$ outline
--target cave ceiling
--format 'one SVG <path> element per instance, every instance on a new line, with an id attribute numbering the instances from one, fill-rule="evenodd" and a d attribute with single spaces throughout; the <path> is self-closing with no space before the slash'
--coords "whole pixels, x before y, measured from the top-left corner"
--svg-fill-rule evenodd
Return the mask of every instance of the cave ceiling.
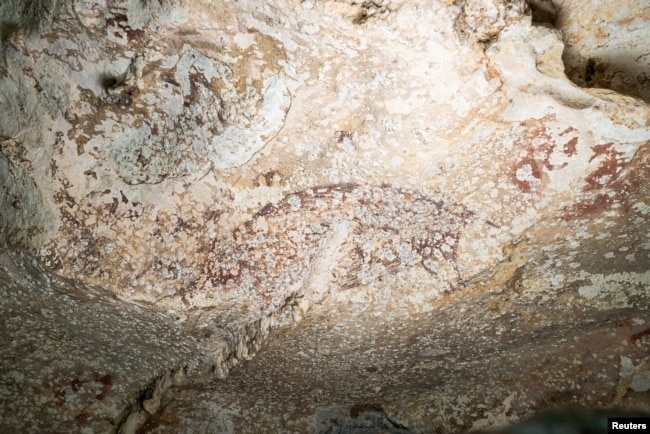
<path id="1" fill-rule="evenodd" d="M 650 411 L 650 5 L 647 1 L 523 0 L 302 0 L 228 1 L 190 0 L 6 0 L 0 3 L 0 340 L 0 432 L 223 433 L 449 433 L 495 429 L 545 409 L 565 405 Z"/>

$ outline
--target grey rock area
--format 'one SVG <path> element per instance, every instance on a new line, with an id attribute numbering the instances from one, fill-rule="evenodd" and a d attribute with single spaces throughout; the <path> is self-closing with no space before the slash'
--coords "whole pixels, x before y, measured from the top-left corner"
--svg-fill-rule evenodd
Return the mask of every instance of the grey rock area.
<path id="1" fill-rule="evenodd" d="M 525 0 L 263 0 L 5 0 L 0 3 L 0 432 L 104 433 L 305 433 L 324 434 L 508 432 L 545 425 L 545 410 L 563 408 L 567 423 L 587 424 L 608 414 L 650 413 L 650 46 L 650 6 L 646 1 Z"/>

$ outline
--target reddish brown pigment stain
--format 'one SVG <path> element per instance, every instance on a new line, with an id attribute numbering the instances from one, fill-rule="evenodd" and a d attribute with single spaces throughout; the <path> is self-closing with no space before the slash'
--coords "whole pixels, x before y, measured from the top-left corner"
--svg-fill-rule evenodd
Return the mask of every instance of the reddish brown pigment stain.
<path id="1" fill-rule="evenodd" d="M 613 146 L 613 143 L 608 143 L 604 144 L 596 145 L 592 147 L 591 148 L 594 153 L 590 159 L 589 162 L 591 162 L 596 158 L 605 154 L 609 152 L 611 147 Z"/>
<path id="2" fill-rule="evenodd" d="M 545 168 L 550 171 L 566 166 L 568 162 L 559 167 L 555 166 L 549 161 L 557 145 L 545 125 L 549 122 L 555 120 L 555 116 L 546 116 L 540 119 L 531 119 L 520 122 L 520 125 L 526 130 L 524 135 L 521 140 L 516 144 L 517 148 L 526 150 L 526 154 L 523 158 L 517 161 L 511 167 L 513 183 L 523 192 L 530 193 L 533 186 L 527 181 L 517 180 L 516 171 L 529 164 L 531 170 L 531 175 L 541 181 L 542 177 L 542 169 Z M 564 145 L 562 150 L 565 154 L 570 156 L 575 154 L 578 140 L 577 137 L 570 140 Z M 567 134 L 576 130 L 571 127 L 569 127 L 559 135 Z"/>
<path id="3" fill-rule="evenodd" d="M 59 384 L 54 390 L 54 398 L 56 406 L 62 406 L 66 403 L 66 399 L 68 392 L 77 393 L 87 384 L 98 383 L 102 385 L 100 393 L 95 396 L 95 399 L 102 400 L 109 394 L 113 384 L 114 379 L 111 374 L 102 375 L 94 371 L 89 379 L 87 375 L 82 374 L 78 374 L 71 378 Z"/>
<path id="4" fill-rule="evenodd" d="M 647 328 L 639 332 L 633 334 L 629 336 L 629 340 L 634 343 L 635 342 L 647 336 L 650 336 L 650 327 Z"/>
<path id="5" fill-rule="evenodd" d="M 567 155 L 568 156 L 572 156 L 576 154 L 576 147 L 578 142 L 578 138 L 574 137 L 568 142 L 564 144 L 563 149 L 563 153 Z"/>
<path id="6" fill-rule="evenodd" d="M 113 376 L 110 374 L 101 375 L 95 371 L 92 375 L 92 381 L 86 381 L 89 383 L 98 383 L 102 384 L 102 389 L 100 393 L 94 397 L 98 400 L 103 400 L 109 393 L 113 383 Z M 87 421 L 91 415 L 91 412 L 94 401 L 89 401 L 81 411 L 75 417 L 75 422 L 80 425 Z"/>
<path id="7" fill-rule="evenodd" d="M 617 178 L 621 168 L 625 163 L 622 152 L 614 151 L 612 142 L 607 144 L 597 145 L 592 148 L 594 155 L 590 158 L 590 162 L 600 156 L 605 156 L 605 158 L 600 164 L 597 169 L 589 174 L 585 179 L 586 184 L 583 188 L 583 191 L 588 191 L 603 187 L 604 185 L 609 184 Z"/>
<path id="8" fill-rule="evenodd" d="M 558 135 L 563 136 L 567 134 L 572 132 L 577 131 L 576 129 L 570 126 L 567 128 Z"/>
<path id="9" fill-rule="evenodd" d="M 58 406 L 63 406 L 66 402 L 66 394 L 65 390 L 61 389 L 57 389 L 54 393 L 56 404 Z"/>
<path id="10" fill-rule="evenodd" d="M 563 220 L 573 220 L 580 217 L 584 217 L 594 213 L 599 213 L 607 209 L 612 202 L 612 198 L 606 194 L 598 194 L 591 198 L 583 200 L 564 209 L 562 216 Z"/>
<path id="11" fill-rule="evenodd" d="M 586 184 L 582 191 L 587 191 L 599 188 L 605 185 L 609 181 L 615 180 L 619 165 L 619 161 L 613 156 L 610 157 L 602 162 L 598 169 L 590 173 L 585 179 Z"/>
<path id="12" fill-rule="evenodd" d="M 531 174 L 535 179 L 541 180 L 542 175 L 541 170 L 537 162 L 531 154 L 533 153 L 529 151 L 529 154 L 521 160 L 518 163 L 514 168 L 512 174 L 512 180 L 515 185 L 523 192 L 530 193 L 532 189 L 531 183 L 529 181 L 521 180 L 517 177 L 517 171 L 527 165 L 529 165 L 531 169 Z"/>
<path id="13" fill-rule="evenodd" d="M 266 205 L 251 219 L 229 235 L 209 241 L 205 260 L 197 265 L 203 274 L 181 290 L 181 298 L 186 305 L 192 306 L 196 294 L 226 293 L 245 287 L 267 310 L 278 300 L 278 296 L 300 282 L 318 253 L 319 246 L 338 220 L 339 215 L 345 216 L 351 230 L 341 248 L 341 253 L 346 259 L 338 268 L 331 270 L 337 288 L 344 290 L 398 271 L 404 268 L 419 265 L 437 277 L 440 264 L 443 269 L 455 270 L 458 241 L 463 228 L 473 217 L 473 212 L 460 204 L 446 203 L 441 199 L 383 184 L 379 186 L 347 184 L 321 186 L 289 194 L 279 202 Z M 416 262 L 403 261 L 400 251 L 406 247 L 421 258 Z M 371 239 L 374 246 L 371 252 L 359 247 Z M 257 254 L 260 250 L 269 253 L 262 256 Z M 264 220 L 264 228 L 257 223 Z"/>
<path id="14" fill-rule="evenodd" d="M 141 38 L 144 34 L 144 31 L 140 29 L 135 29 L 131 28 L 128 24 L 128 19 L 127 15 L 120 13 L 115 13 L 106 19 L 106 26 L 109 27 L 113 26 L 123 30 L 127 35 L 128 40 L 130 41 Z M 123 36 L 117 31 L 113 33 L 116 37 L 120 38 Z"/>
<path id="15" fill-rule="evenodd" d="M 98 373 L 94 373 L 93 376 L 94 381 L 102 384 L 102 389 L 100 393 L 95 398 L 99 400 L 103 400 L 107 396 L 110 391 L 113 384 L 113 376 L 110 374 L 106 374 L 101 377 Z"/>
<path id="16" fill-rule="evenodd" d="M 628 185 L 630 190 L 637 190 L 641 185 L 645 185 L 650 177 L 650 141 L 648 141 L 640 147 L 636 152 L 633 158 L 627 166 L 626 171 L 626 175 L 619 180 L 616 184 L 622 184 L 619 186 Z"/>
<path id="17" fill-rule="evenodd" d="M 610 208 L 614 202 L 621 204 L 620 210 L 623 212 L 630 212 L 631 203 L 627 199 L 631 193 L 638 192 L 643 194 L 641 190 L 647 185 L 647 179 L 650 178 L 650 141 L 648 141 L 637 150 L 635 156 L 625 169 L 616 174 L 618 178 L 607 184 L 609 193 L 599 193 L 591 197 L 564 208 L 561 213 L 561 218 L 565 220 L 571 220 L 596 213 L 600 213 Z M 596 145 L 593 149 L 601 156 L 608 151 L 612 144 Z M 599 188 L 600 184 L 594 185 Z"/>

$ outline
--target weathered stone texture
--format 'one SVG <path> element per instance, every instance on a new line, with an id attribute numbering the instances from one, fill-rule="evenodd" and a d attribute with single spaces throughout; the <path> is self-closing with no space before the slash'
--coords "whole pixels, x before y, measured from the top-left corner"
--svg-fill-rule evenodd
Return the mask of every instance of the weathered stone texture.
<path id="1" fill-rule="evenodd" d="M 304 0 L 230 1 L 188 0 L 6 1 L 0 4 L 0 218 L 2 337 L 1 429 L 76 432 L 355 432 L 381 428 L 389 432 L 454 432 L 495 427 L 555 404 L 647 408 L 650 283 L 650 111 L 647 81 L 650 20 L 646 3 L 531 0 L 391 1 Z"/>

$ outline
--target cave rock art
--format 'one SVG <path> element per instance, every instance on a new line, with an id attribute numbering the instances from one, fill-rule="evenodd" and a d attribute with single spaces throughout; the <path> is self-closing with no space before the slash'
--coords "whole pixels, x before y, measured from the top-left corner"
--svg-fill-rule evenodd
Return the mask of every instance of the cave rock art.
<path id="1" fill-rule="evenodd" d="M 493 430 L 551 407 L 569 405 L 648 412 L 650 325 L 650 6 L 644 1 L 530 0 L 264 0 L 4 0 L 0 5 L 0 344 L 0 432 L 445 433 Z"/>

